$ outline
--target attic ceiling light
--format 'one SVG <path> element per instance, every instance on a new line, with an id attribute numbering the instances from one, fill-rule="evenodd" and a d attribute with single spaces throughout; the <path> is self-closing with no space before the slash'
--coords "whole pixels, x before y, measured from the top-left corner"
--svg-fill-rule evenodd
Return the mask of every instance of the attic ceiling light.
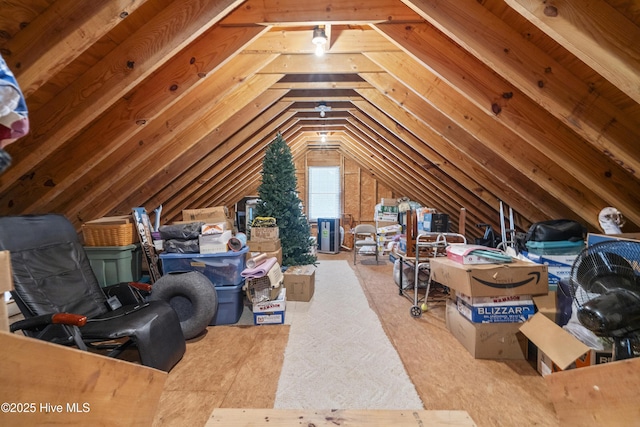
<path id="1" fill-rule="evenodd" d="M 316 56 L 322 56 L 325 50 L 325 46 L 327 42 L 327 37 L 324 28 L 316 26 L 313 31 L 313 35 L 312 42 L 315 46 L 315 52 Z"/>
<path id="2" fill-rule="evenodd" d="M 320 117 L 323 118 L 325 117 L 327 111 L 331 111 L 331 107 L 326 105 L 326 103 L 322 102 L 317 107 L 316 105 L 315 110 L 320 112 Z"/>

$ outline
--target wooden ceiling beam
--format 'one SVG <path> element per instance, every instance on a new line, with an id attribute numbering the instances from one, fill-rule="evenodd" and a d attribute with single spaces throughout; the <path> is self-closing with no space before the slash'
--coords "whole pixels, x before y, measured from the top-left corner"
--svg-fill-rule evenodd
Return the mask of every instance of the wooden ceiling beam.
<path id="1" fill-rule="evenodd" d="M 231 87 L 235 79 L 247 78 L 257 64 L 264 64 L 265 58 L 275 58 L 275 55 L 268 56 L 258 55 L 252 58 L 237 56 L 237 49 L 259 35 L 260 28 L 225 28 L 215 27 L 186 50 L 177 55 L 175 60 L 165 65 L 125 97 L 120 99 L 103 115 L 64 145 L 69 149 L 58 150 L 48 156 L 38 169 L 38 174 L 27 180 L 20 180 L 0 196 L 0 204 L 13 200 L 13 209 L 29 212 L 50 210 L 54 202 L 59 206 L 63 199 L 77 194 L 81 199 L 88 189 L 87 182 L 92 182 L 98 169 L 105 169 L 105 165 L 116 151 L 122 151 L 122 145 L 143 133 L 153 120 L 187 100 L 189 94 L 203 84 L 211 85 L 213 81 L 203 83 L 209 78 L 227 82 Z M 213 53 L 209 47 L 215 39 L 220 47 Z M 131 154 L 125 154 L 116 164 L 121 164 Z M 26 193 L 34 195 L 29 200 L 20 196 Z M 136 142 L 124 150 L 135 151 Z M 101 178 L 100 182 L 107 183 L 109 179 Z M 194 56 L 200 59 L 195 62 L 190 61 Z M 220 93 L 226 89 L 220 86 Z M 79 168 L 80 163 L 85 167 Z"/>
<path id="2" fill-rule="evenodd" d="M 428 22 L 512 84 L 572 130 L 595 146 L 600 152 L 620 165 L 636 178 L 640 175 L 638 152 L 633 142 L 640 138 L 640 121 L 620 110 L 588 84 L 581 80 L 555 60 L 481 5 L 475 0 L 401 0 L 422 16 Z M 430 31 L 428 37 L 435 34 Z"/>
<path id="3" fill-rule="evenodd" d="M 448 40 L 438 43 L 436 32 L 431 26 L 426 26 L 430 46 L 429 50 L 422 48 L 426 34 L 416 31 L 407 31 L 406 26 L 384 25 L 380 30 L 398 40 L 412 39 L 413 43 L 406 43 L 407 49 L 416 60 L 408 58 L 404 54 L 390 53 L 372 53 L 366 55 L 379 65 L 388 70 L 412 89 L 426 98 L 433 99 L 433 91 L 450 92 L 442 85 L 423 87 L 422 82 L 444 80 L 489 117 L 484 123 L 490 123 L 495 130 L 501 124 L 511 131 L 511 136 L 503 134 L 499 137 L 506 141 L 514 141 L 513 136 L 528 143 L 531 150 L 536 150 L 547 155 L 552 153 L 552 161 L 597 193 L 604 201 L 604 205 L 615 204 L 640 205 L 640 198 L 626 187 L 629 177 L 626 170 L 592 146 L 583 144 L 583 140 L 566 126 L 548 126 L 549 113 L 464 51 L 456 54 L 459 49 Z M 627 165 L 632 165 L 637 161 L 640 167 L 640 157 L 634 148 L 634 157 L 627 157 Z M 597 212 L 585 212 L 586 216 L 597 217 Z M 420 63 L 428 68 L 419 71 Z M 457 61 L 451 61 L 452 55 Z"/>
<path id="4" fill-rule="evenodd" d="M 420 64 L 403 54 L 371 53 L 377 63 L 393 68 L 393 75 L 408 86 L 423 99 L 470 133 L 474 135 L 493 152 L 518 167 L 527 176 L 560 200 L 581 198 L 573 208 L 583 219 L 596 226 L 598 214 L 602 208 L 615 202 L 624 211 L 633 211 L 632 206 L 640 206 L 640 195 L 631 193 L 624 185 L 626 181 L 619 176 L 614 176 L 607 180 L 601 179 L 606 171 L 613 171 L 616 166 L 607 158 L 597 155 L 590 145 L 582 148 L 577 152 L 579 144 L 571 150 L 565 149 L 565 140 L 559 135 L 552 141 L 550 135 L 555 132 L 544 128 L 534 129 L 534 122 L 525 127 L 522 122 L 529 118 L 517 113 L 518 119 L 510 117 L 509 108 L 499 115 L 500 121 L 487 114 L 447 85 L 438 84 L 439 78 L 430 74 L 427 70 L 418 68 Z M 536 110 L 530 110 L 532 116 Z M 640 216 L 632 221 L 640 220 Z"/>
<path id="5" fill-rule="evenodd" d="M 395 51 L 399 48 L 368 26 L 356 27 L 340 25 L 332 25 L 331 27 L 330 44 L 325 50 L 325 54 L 358 54 L 365 51 Z M 313 26 L 297 29 L 275 27 L 247 47 L 244 52 L 254 52 L 258 53 L 275 52 L 282 54 L 314 54 L 316 46 L 312 44 Z"/>
<path id="6" fill-rule="evenodd" d="M 486 212 L 483 222 L 489 222 L 488 218 L 496 218 L 495 208 L 497 196 L 491 193 L 490 189 L 484 187 L 469 174 L 473 169 L 460 168 L 447 160 L 427 143 L 420 139 L 393 119 L 385 114 L 367 101 L 354 103 L 359 109 L 351 114 L 365 124 L 373 121 L 386 131 L 405 143 L 409 149 L 416 153 L 422 160 L 412 169 L 417 173 L 429 173 L 443 180 L 452 179 L 477 198 L 480 202 L 469 206 L 469 210 L 476 209 L 482 204 L 491 208 L 491 212 Z M 429 131 L 423 127 L 423 137 Z M 384 108 L 384 104 L 380 106 Z M 437 138 L 434 134 L 433 138 Z"/>
<path id="7" fill-rule="evenodd" d="M 81 203 L 77 203 L 75 209 L 79 220 L 93 219 L 100 216 L 102 210 L 113 204 L 109 199 L 118 199 L 128 192 L 134 192 L 149 176 L 162 171 L 164 167 L 222 124 L 259 95 L 280 77 L 276 75 L 255 75 L 251 78 L 236 80 L 236 86 L 230 85 L 227 80 L 211 79 L 211 86 L 205 89 L 203 84 L 200 92 L 192 96 L 188 105 L 174 111 L 167 112 L 168 121 L 154 121 L 145 134 L 146 138 L 143 142 L 145 149 L 137 148 L 126 161 L 126 167 L 117 167 L 110 175 L 110 180 L 107 185 L 97 182 L 102 191 L 91 190 L 91 196 L 98 199 L 88 204 L 90 198 L 86 197 Z M 116 172 L 118 176 L 112 176 Z"/>
<path id="8" fill-rule="evenodd" d="M 265 111 L 246 123 L 246 125 L 207 151 L 201 151 L 200 158 L 194 161 L 189 169 L 184 172 L 184 184 L 176 186 L 181 191 L 173 194 L 167 194 L 163 191 L 145 203 L 166 205 L 169 213 L 174 212 L 178 213 L 185 208 L 195 208 L 208 207 L 205 205 L 197 205 L 197 200 L 212 191 L 219 191 L 224 187 L 237 185 L 226 174 L 237 169 L 243 169 L 246 162 L 256 155 L 255 142 L 272 136 L 274 127 L 279 127 L 291 120 L 295 112 L 286 110 L 289 103 L 280 101 Z M 253 116 L 244 116 L 254 103 L 252 102 L 236 114 L 232 120 L 243 123 Z M 280 91 L 269 90 L 258 97 L 257 101 L 265 97 L 268 102 L 282 97 Z M 218 139 L 217 135 L 212 134 L 205 139 Z M 223 129 L 228 126 L 228 121 L 222 125 Z M 178 163 L 185 163 L 181 158 Z M 236 124 L 233 129 L 239 128 Z"/>
<path id="9" fill-rule="evenodd" d="M 52 77 L 75 59 L 143 4 L 147 0 L 115 0 L 107 2 L 55 2 L 36 18 L 0 47 L 3 57 L 16 77 L 24 96 L 28 97 Z M 0 5 L 0 14 L 4 13 Z"/>
<path id="10" fill-rule="evenodd" d="M 326 23 L 339 24 L 352 24 L 390 21 L 411 21 L 419 19 L 410 9 L 395 0 L 342 0 L 338 2 L 302 2 L 298 0 L 283 0 L 276 2 L 265 2 L 261 0 L 247 0 L 222 21 L 224 25 L 243 25 L 256 23 L 272 25 L 279 25 L 322 24 Z"/>
<path id="11" fill-rule="evenodd" d="M 553 217 L 558 217 L 545 205 L 534 205 L 529 198 L 537 196 L 549 197 L 545 192 L 535 186 L 522 185 L 521 171 L 517 170 L 513 165 L 496 156 L 473 136 L 464 130 L 422 101 L 417 101 L 412 98 L 393 97 L 397 90 L 399 94 L 409 94 L 408 89 L 397 82 L 390 80 L 385 83 L 380 82 L 382 90 L 359 90 L 368 102 L 379 107 L 426 144 L 441 155 L 445 160 L 460 169 L 467 170 L 481 185 L 479 191 L 487 191 L 514 206 L 518 206 L 520 212 L 529 223 L 547 219 L 549 214 Z M 497 209 L 498 203 L 497 198 L 493 204 Z M 485 196 L 484 200 L 490 203 Z"/>
<path id="12" fill-rule="evenodd" d="M 7 147 L 14 159 L 15 166 L 7 170 L 0 178 L 0 193 L 25 175 L 35 171 L 37 165 L 98 117 L 141 82 L 242 2 L 241 0 L 224 0 L 216 2 L 203 2 L 195 0 L 187 0 L 173 3 L 157 14 L 119 46 L 108 54 L 94 67 L 71 84 L 61 93 L 37 111 L 30 113 L 31 131 L 20 142 Z"/>
<path id="13" fill-rule="evenodd" d="M 291 111 L 286 112 L 291 103 L 279 101 L 283 93 L 279 90 L 270 90 L 264 92 L 214 131 L 203 138 L 195 145 L 173 161 L 159 173 L 149 178 L 145 184 L 147 188 L 141 189 L 139 193 L 145 195 L 147 199 L 141 200 L 139 194 L 133 194 L 125 198 L 116 209 L 118 213 L 126 210 L 135 205 L 150 206 L 157 206 L 162 204 L 170 212 L 172 203 L 179 211 L 190 193 L 207 183 L 209 171 L 218 164 L 226 165 L 227 154 L 265 127 L 278 127 L 280 123 L 287 120 L 295 114 Z M 185 170 L 185 164 L 190 166 Z"/>
<path id="14" fill-rule="evenodd" d="M 447 212 L 458 212 L 460 207 L 474 206 L 469 215 L 477 219 L 491 217 L 493 213 L 493 209 L 487 205 L 457 179 L 463 174 L 458 170 L 452 177 L 445 174 L 437 167 L 424 169 L 420 165 L 427 160 L 420 153 L 408 144 L 361 112 L 357 112 L 349 121 L 354 127 L 369 135 L 368 129 L 380 137 L 378 139 L 372 134 L 371 139 L 380 144 L 399 158 L 403 159 L 404 165 L 396 172 L 401 173 L 412 182 L 425 180 L 430 194 L 444 193 L 441 198 L 448 206 Z M 417 171 L 423 172 L 417 175 Z"/>
<path id="15" fill-rule="evenodd" d="M 312 54 L 288 54 L 280 55 L 276 61 L 262 71 L 264 73 L 311 74 L 309 73 L 322 74 L 350 74 L 362 72 L 382 72 L 382 69 L 360 53 L 352 53 L 350 54 L 334 54 L 318 57 Z"/>
<path id="16" fill-rule="evenodd" d="M 376 164 L 379 172 L 383 172 L 386 177 L 392 176 L 396 176 L 405 183 L 405 187 L 413 187 L 424 197 L 428 198 L 431 207 L 437 208 L 439 212 L 450 212 L 452 207 L 451 196 L 447 196 L 443 197 L 443 193 L 430 178 L 426 176 L 422 176 L 418 179 L 410 173 L 409 165 L 410 159 L 397 152 L 390 150 L 387 145 L 381 142 L 380 138 L 375 139 L 370 135 L 363 133 L 358 127 L 351 127 L 345 132 L 369 151 L 369 159 Z"/>
<path id="17" fill-rule="evenodd" d="M 566 0 L 549 4 L 542 0 L 535 1 L 527 0 L 505 0 L 507 4 L 609 81 L 640 104 L 640 51 L 637 44 L 640 39 L 640 29 L 605 1 L 596 1 Z"/>

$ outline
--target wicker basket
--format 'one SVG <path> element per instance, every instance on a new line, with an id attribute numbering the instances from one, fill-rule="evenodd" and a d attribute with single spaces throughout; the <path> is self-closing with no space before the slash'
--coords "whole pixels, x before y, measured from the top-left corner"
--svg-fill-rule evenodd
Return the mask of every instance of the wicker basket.
<path id="1" fill-rule="evenodd" d="M 118 224 L 108 224 L 97 222 L 89 222 L 82 225 L 82 231 L 86 246 L 125 246 L 130 245 L 138 241 L 138 235 L 133 222 Z"/>

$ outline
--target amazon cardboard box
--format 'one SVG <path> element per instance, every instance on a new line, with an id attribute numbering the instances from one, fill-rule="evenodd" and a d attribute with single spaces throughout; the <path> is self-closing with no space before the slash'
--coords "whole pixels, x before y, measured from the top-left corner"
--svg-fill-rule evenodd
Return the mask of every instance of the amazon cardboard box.
<path id="1" fill-rule="evenodd" d="M 472 297 L 483 296 L 493 297 L 499 295 L 539 295 L 548 293 L 548 274 L 546 265 L 517 260 L 510 263 L 492 264 L 468 265 L 458 263 L 446 257 L 438 257 L 430 260 L 431 274 L 431 279 L 458 292 Z"/>
<path id="2" fill-rule="evenodd" d="M 454 301 L 448 300 L 446 306 L 445 319 L 447 328 L 468 351 L 475 359 L 506 359 L 517 360 L 526 358 L 527 350 L 527 340 L 519 331 L 520 323 L 472 323 L 459 312 Z"/>
<path id="3" fill-rule="evenodd" d="M 306 265 L 304 266 L 293 266 L 288 268 L 284 273 L 284 285 L 287 291 L 286 290 L 287 299 L 291 301 L 300 301 L 307 302 L 311 300 L 315 290 L 315 266 L 311 265 Z"/>

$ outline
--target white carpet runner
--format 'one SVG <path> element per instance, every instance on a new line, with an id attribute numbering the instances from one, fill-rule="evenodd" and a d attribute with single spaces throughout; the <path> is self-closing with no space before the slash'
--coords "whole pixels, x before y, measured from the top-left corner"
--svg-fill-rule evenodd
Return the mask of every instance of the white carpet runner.
<path id="1" fill-rule="evenodd" d="M 400 358 L 384 332 L 377 316 L 370 308 L 356 276 L 347 261 L 319 261 L 315 281 L 315 294 L 309 303 L 287 301 L 286 316 L 291 327 L 275 401 L 274 408 L 285 409 L 424 409 L 423 404 L 405 370 Z"/>

